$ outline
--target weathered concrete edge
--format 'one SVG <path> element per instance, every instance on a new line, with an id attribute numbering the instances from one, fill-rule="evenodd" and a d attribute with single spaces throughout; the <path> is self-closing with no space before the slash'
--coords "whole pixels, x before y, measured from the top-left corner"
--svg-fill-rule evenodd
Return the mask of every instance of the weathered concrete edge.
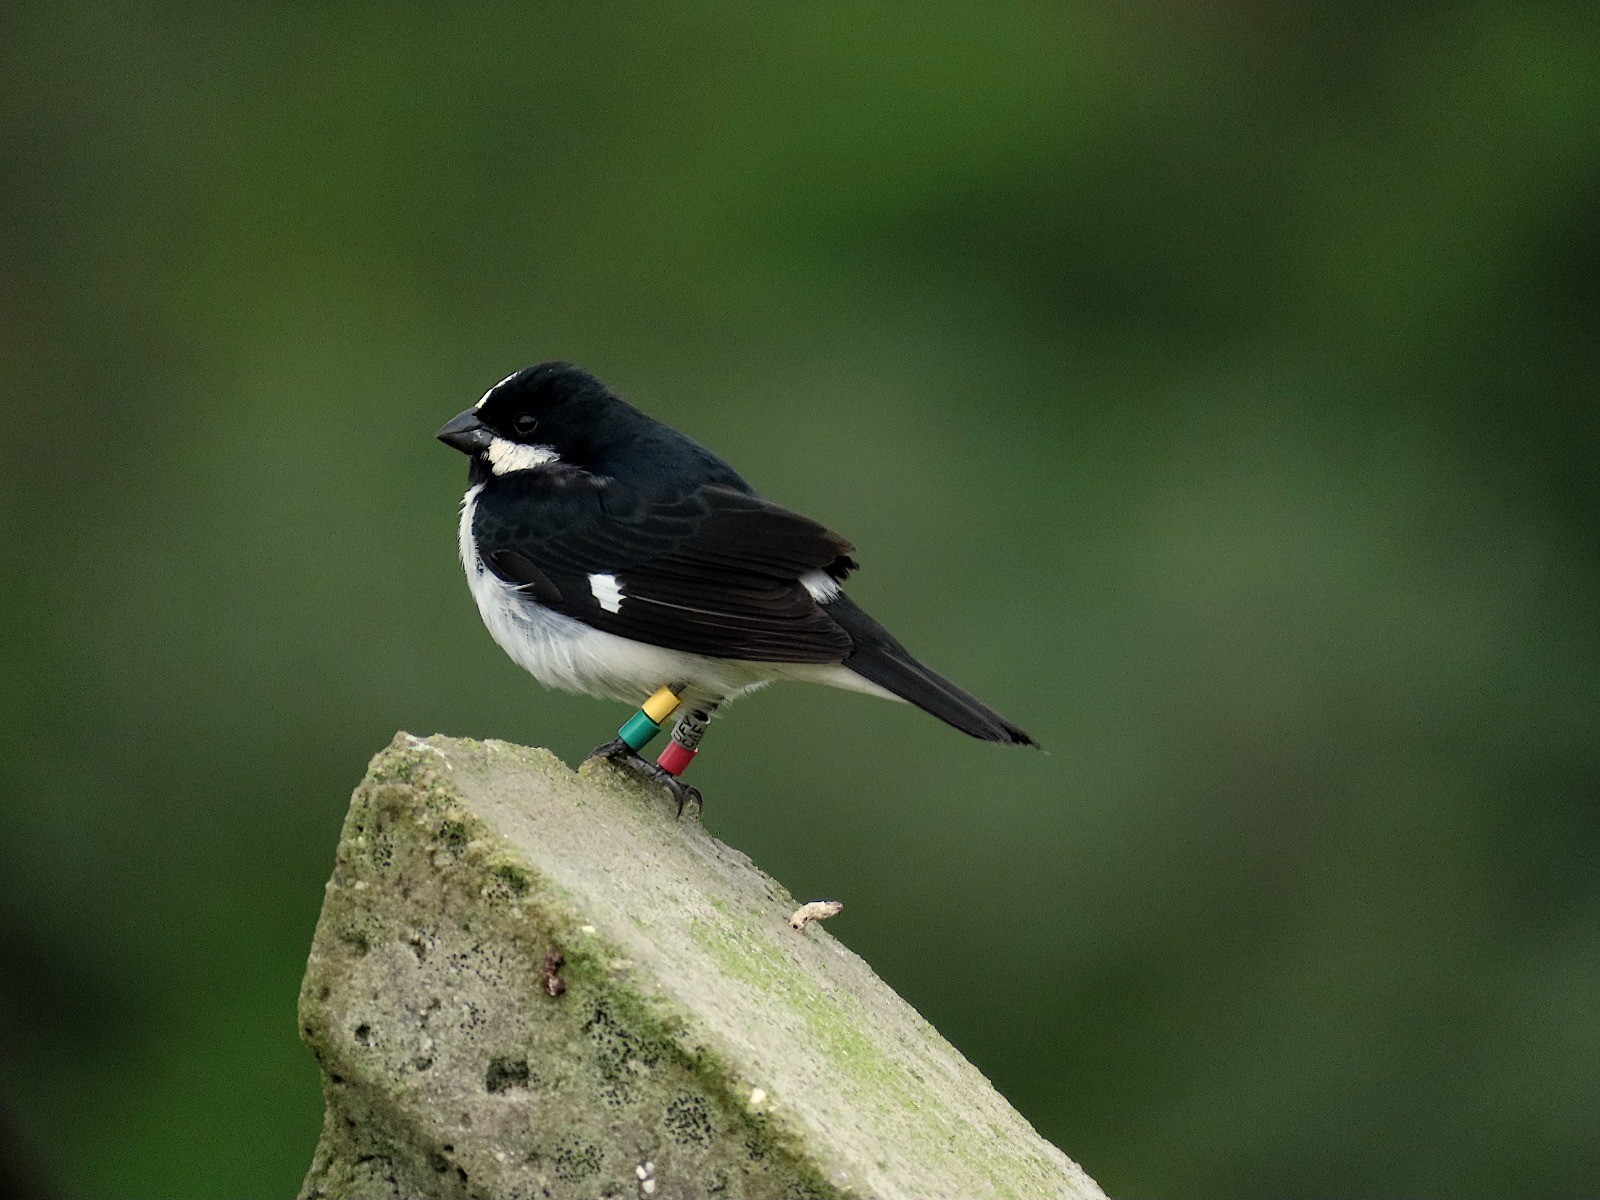
<path id="1" fill-rule="evenodd" d="M 513 893 L 522 912 L 522 932 L 511 934 L 532 946 L 549 940 L 562 944 L 566 958 L 562 976 L 571 983 L 588 983 L 608 999 L 620 1017 L 677 1054 L 677 1064 L 697 1080 L 730 1117 L 759 1130 L 768 1148 L 821 1200 L 850 1200 L 860 1193 L 834 1185 L 828 1178 L 831 1165 L 817 1160 L 807 1128 L 781 1108 L 752 1111 L 745 1100 L 753 1088 L 714 1031 L 697 1027 L 693 1017 L 672 995 L 639 984 L 646 981 L 627 965 L 626 950 L 587 925 L 577 898 L 521 858 L 515 847 L 471 811 L 471 805 L 424 740 L 403 732 L 373 758 L 342 823 L 338 854 L 311 950 L 311 961 L 336 969 L 343 956 L 321 952 L 339 920 L 335 906 L 348 899 L 341 887 L 342 878 L 356 873 L 348 855 L 361 836 L 359 823 L 380 789 L 402 789 L 421 820 L 428 816 L 460 826 L 461 850 L 486 875 L 502 880 L 506 892 L 483 899 L 504 901 Z M 321 1017 L 321 998 L 312 994 L 312 970 L 308 970 L 299 999 L 300 1033 L 324 1073 L 325 1122 L 302 1194 L 309 1194 L 321 1173 L 326 1172 L 343 1131 L 337 1128 L 353 1098 L 333 1080 L 342 1068 L 349 1078 L 361 1075 L 361 1064 L 349 1060 Z M 496 742 L 478 744 L 515 753 L 525 765 L 539 769 L 564 785 L 603 786 L 627 794 L 629 800 L 663 804 L 667 801 L 610 770 L 574 772 L 547 750 Z M 358 1097 L 366 1117 L 393 1135 L 397 1149 L 430 1136 L 399 1107 L 367 1092 Z M 683 1042 L 693 1032 L 693 1049 Z"/>

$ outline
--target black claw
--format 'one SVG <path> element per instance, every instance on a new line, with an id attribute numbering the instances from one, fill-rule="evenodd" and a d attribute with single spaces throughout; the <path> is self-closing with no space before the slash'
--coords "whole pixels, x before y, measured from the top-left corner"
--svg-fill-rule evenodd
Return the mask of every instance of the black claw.
<path id="1" fill-rule="evenodd" d="M 703 798 L 699 790 L 666 771 L 657 764 L 643 757 L 622 739 L 617 738 L 598 747 L 589 755 L 589 759 L 605 759 L 616 767 L 647 781 L 663 786 L 677 803 L 677 814 L 680 819 L 687 803 L 692 800 L 703 813 Z"/>
<path id="2" fill-rule="evenodd" d="M 623 761 L 630 757 L 644 762 L 628 743 L 619 737 L 597 747 L 591 752 L 586 761 L 596 759 L 604 759 L 622 765 Z"/>
<path id="3" fill-rule="evenodd" d="M 684 784 L 678 779 L 669 775 L 668 778 L 672 779 L 675 786 L 671 787 L 677 802 L 677 815 L 680 820 L 686 804 L 689 800 L 693 800 L 699 812 L 703 815 L 704 804 L 702 795 L 699 790 L 691 785 Z"/>

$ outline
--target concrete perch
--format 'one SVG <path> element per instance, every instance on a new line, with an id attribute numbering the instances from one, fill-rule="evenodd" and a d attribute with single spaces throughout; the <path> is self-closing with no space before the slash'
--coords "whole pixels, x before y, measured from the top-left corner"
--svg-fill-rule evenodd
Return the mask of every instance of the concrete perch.
<path id="1" fill-rule="evenodd" d="M 1034 1131 L 948 1043 L 818 923 L 799 938 L 786 925 L 797 904 L 783 889 L 660 796 L 603 768 L 579 775 L 542 749 L 402 734 L 374 759 L 350 806 L 301 993 L 301 1033 L 323 1069 L 326 1119 L 301 1199 L 547 1200 L 650 1197 L 654 1200 L 987 1200 L 991 1198 L 1105 1200 L 1092 1179 Z"/>

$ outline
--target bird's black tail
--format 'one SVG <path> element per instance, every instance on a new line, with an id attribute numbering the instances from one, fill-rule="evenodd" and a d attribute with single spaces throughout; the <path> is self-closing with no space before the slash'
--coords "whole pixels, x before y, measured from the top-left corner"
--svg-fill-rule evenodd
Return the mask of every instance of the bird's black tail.
<path id="1" fill-rule="evenodd" d="M 973 737 L 998 743 L 1039 746 L 1030 735 L 943 677 L 920 663 L 875 621 L 842 594 L 827 604 L 828 614 L 850 634 L 857 648 L 842 664 L 864 678 Z"/>

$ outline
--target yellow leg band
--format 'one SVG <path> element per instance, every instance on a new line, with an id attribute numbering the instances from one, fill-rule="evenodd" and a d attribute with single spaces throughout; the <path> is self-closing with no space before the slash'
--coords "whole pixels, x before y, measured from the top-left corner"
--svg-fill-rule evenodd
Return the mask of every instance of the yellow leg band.
<path id="1" fill-rule="evenodd" d="M 680 707 L 681 702 L 678 696 L 668 688 L 664 687 L 654 693 L 641 707 L 641 711 L 652 721 L 659 725 Z"/>

